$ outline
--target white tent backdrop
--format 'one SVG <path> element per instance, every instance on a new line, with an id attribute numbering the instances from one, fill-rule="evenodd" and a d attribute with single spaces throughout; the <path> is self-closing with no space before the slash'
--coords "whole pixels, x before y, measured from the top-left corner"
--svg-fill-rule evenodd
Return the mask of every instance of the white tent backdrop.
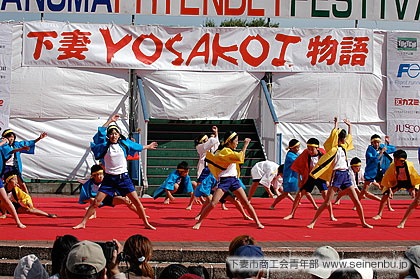
<path id="1" fill-rule="evenodd" d="M 223 120 L 236 119 L 258 118 L 259 114 L 258 106 L 259 90 L 259 83 L 264 74 L 259 74 L 255 75 L 247 72 L 201 72 L 179 71 L 137 71 L 137 75 L 142 78 L 150 117 L 154 118 L 191 120 L 198 119 L 219 119 Z"/>
<path id="2" fill-rule="evenodd" d="M 98 127 L 105 123 L 109 116 L 115 113 L 121 114 L 124 120 L 128 117 L 128 70 L 102 69 L 79 69 L 48 67 L 20 67 L 22 44 L 22 25 L 14 25 L 12 72 L 10 127 L 17 135 L 17 140 L 29 140 L 37 138 L 42 131 L 47 132 L 49 136 L 37 143 L 35 155 L 22 155 L 24 178 L 68 180 L 89 177 L 90 167 L 94 162 L 89 144 Z M 118 123 L 123 129 L 127 130 L 128 125 L 126 121 Z"/>
<path id="3" fill-rule="evenodd" d="M 273 90 L 272 97 L 274 106 L 280 122 L 276 131 L 282 135 L 282 162 L 286 153 L 285 149 L 288 145 L 288 140 L 295 138 L 302 142 L 302 149 L 306 148 L 305 141 L 311 137 L 318 138 L 322 144 L 328 137 L 333 127 L 333 117 L 338 116 L 341 122 L 339 127 L 344 128 L 348 127 L 341 121 L 347 117 L 353 124 L 353 136 L 355 149 L 348 154 L 349 159 L 356 156 L 364 162 L 366 149 L 370 142 L 371 135 L 378 134 L 384 139 L 386 132 L 386 80 L 385 76 L 386 70 L 386 47 L 385 32 L 376 31 L 374 35 L 375 45 L 374 72 L 370 74 L 349 73 L 345 74 L 333 73 L 321 73 L 273 74 Z M 405 148 L 411 161 L 418 165 L 417 147 Z"/>

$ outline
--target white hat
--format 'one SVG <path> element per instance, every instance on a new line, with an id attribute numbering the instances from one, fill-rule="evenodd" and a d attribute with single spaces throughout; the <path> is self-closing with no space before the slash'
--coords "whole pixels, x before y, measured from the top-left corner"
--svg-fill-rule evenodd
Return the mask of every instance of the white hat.
<path id="1" fill-rule="evenodd" d="M 95 269 L 91 272 L 98 273 L 104 269 L 106 265 L 106 260 L 101 246 L 96 243 L 89 241 L 82 241 L 73 245 L 68 255 L 66 265 L 67 269 L 71 272 L 77 274 L 76 266 L 81 265 L 88 265 L 93 267 Z M 90 275 L 88 274 L 82 274 L 85 275 Z"/>
<path id="2" fill-rule="evenodd" d="M 405 255 L 414 266 L 417 276 L 420 277 L 420 245 L 415 245 L 417 246 L 414 246 L 405 251 Z"/>
<path id="3" fill-rule="evenodd" d="M 330 246 L 321 246 L 315 250 L 312 256 L 312 258 L 316 258 L 322 261 L 338 261 L 340 260 L 339 255 L 335 249 Z M 308 273 L 324 279 L 328 278 L 331 274 L 333 270 L 332 268 L 317 268 L 315 269 L 310 269 L 309 268 Z"/>

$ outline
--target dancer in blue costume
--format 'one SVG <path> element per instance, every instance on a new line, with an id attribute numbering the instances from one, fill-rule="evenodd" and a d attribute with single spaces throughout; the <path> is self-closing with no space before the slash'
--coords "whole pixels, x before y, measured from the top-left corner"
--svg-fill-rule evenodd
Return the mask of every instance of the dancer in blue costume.
<path id="1" fill-rule="evenodd" d="M 188 205 L 186 209 L 191 210 L 194 199 L 194 186 L 196 186 L 196 182 L 191 180 L 189 174 L 189 167 L 187 161 L 183 161 L 177 165 L 177 169 L 171 172 L 167 178 L 164 182 L 154 193 L 153 198 L 156 199 L 162 195 L 166 193 L 166 198 L 165 196 L 164 204 L 169 204 L 169 202 L 175 200 L 173 194 L 178 193 L 188 193 L 190 196 L 190 200 Z"/>
<path id="2" fill-rule="evenodd" d="M 85 204 L 87 203 L 92 204 L 95 200 L 95 198 L 102 183 L 104 176 L 104 171 L 101 165 L 93 165 L 91 168 L 91 178 L 82 185 L 80 194 L 79 199 L 79 204 Z M 102 202 L 102 204 L 98 207 L 107 206 L 114 207 L 114 206 L 122 204 L 126 205 L 129 209 L 136 213 L 138 212 L 135 207 L 127 197 L 122 197 L 117 191 L 114 196 L 108 195 L 106 197 Z M 96 218 L 96 211 L 95 214 L 90 217 L 90 219 Z"/>
<path id="3" fill-rule="evenodd" d="M 385 135 L 385 144 L 382 144 L 380 136 L 376 134 L 371 136 L 371 145 L 369 145 L 366 151 L 366 164 L 364 176 L 365 181 L 362 189 L 359 194 L 359 198 L 360 200 L 366 196 L 368 198 L 374 200 L 380 201 L 381 198 L 373 194 L 368 191 L 371 184 L 381 188 L 380 184 L 382 180 L 383 176 L 389 167 L 393 160 L 389 154 L 395 153 L 395 146 L 391 145 L 389 137 Z M 390 211 L 394 211 L 391 207 L 389 199 L 388 201 L 388 208 Z"/>
<path id="4" fill-rule="evenodd" d="M 293 139 L 289 141 L 288 151 L 285 158 L 283 174 L 283 193 L 279 196 L 278 196 L 270 207 L 270 209 L 274 210 L 276 205 L 282 200 L 290 195 L 291 192 L 299 192 L 298 182 L 299 184 L 298 176 L 297 172 L 293 171 L 291 167 L 294 162 L 299 156 L 300 143 L 297 139 Z M 307 197 L 313 205 L 316 210 L 318 208 L 315 202 L 312 197 L 308 195 Z"/>
<path id="5" fill-rule="evenodd" d="M 19 186 L 24 192 L 28 193 L 28 190 L 22 176 L 22 170 L 21 153 L 31 154 L 35 154 L 35 144 L 39 141 L 47 136 L 47 133 L 43 132 L 40 135 L 37 139 L 28 141 L 16 141 L 16 134 L 10 129 L 6 129 L 2 135 L 3 138 L 7 138 L 9 142 L 8 146 L 1 150 L 5 160 L 4 173 L 11 171 L 14 171 L 18 173 Z M 28 147 L 29 148 L 21 149 L 24 147 Z"/>

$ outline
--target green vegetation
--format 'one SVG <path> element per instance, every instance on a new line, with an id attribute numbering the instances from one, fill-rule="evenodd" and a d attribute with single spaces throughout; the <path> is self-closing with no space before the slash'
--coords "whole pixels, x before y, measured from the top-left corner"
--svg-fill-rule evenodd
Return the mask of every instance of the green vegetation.
<path id="1" fill-rule="evenodd" d="M 223 20 L 220 24 L 220 27 L 272 27 L 276 28 L 279 27 L 279 23 L 272 23 L 267 20 L 268 19 L 262 18 L 256 18 L 251 20 L 239 18 L 229 18 L 231 19 L 227 19 Z M 214 20 L 210 19 L 206 19 L 204 23 L 203 22 L 203 26 L 208 27 L 215 27 L 215 23 Z"/>

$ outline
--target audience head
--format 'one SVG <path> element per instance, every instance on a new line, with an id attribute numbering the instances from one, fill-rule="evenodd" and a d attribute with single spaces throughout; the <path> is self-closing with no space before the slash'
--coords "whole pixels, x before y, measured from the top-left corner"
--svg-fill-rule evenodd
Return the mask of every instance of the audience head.
<path id="1" fill-rule="evenodd" d="M 341 268 L 334 271 L 329 278 L 330 279 L 374 279 L 374 272 L 372 268 L 370 267 L 366 267 L 363 260 L 359 259 L 344 259 L 340 261 L 340 266 L 347 266 L 352 268 L 345 269 L 341 269 Z"/>
<path id="2" fill-rule="evenodd" d="M 410 266 L 406 273 L 406 275 L 410 275 L 414 278 L 420 278 L 420 245 L 417 245 L 412 247 L 405 251 L 405 258 L 410 262 Z"/>
<path id="3" fill-rule="evenodd" d="M 65 271 L 65 275 L 67 279 L 90 279 L 105 278 L 106 266 L 106 260 L 101 246 L 93 242 L 89 241 L 82 241 L 77 243 L 73 246 L 68 254 L 66 262 Z"/>
<path id="4" fill-rule="evenodd" d="M 147 237 L 137 234 L 129 237 L 125 243 L 123 248 L 123 252 L 125 256 L 125 259 L 129 266 L 129 270 L 138 275 L 147 277 L 154 278 L 154 272 L 152 268 L 149 264 L 149 262 L 151 259 L 153 250 L 151 241 Z"/>
<path id="5" fill-rule="evenodd" d="M 80 241 L 74 236 L 72 235 L 65 235 L 63 236 L 57 236 L 57 237 L 53 245 L 53 247 L 51 253 L 52 269 L 52 273 L 53 275 L 59 273 L 62 266 L 64 260 L 74 244 L 75 244 Z"/>
<path id="6" fill-rule="evenodd" d="M 35 255 L 31 254 L 26 256 L 25 256 L 19 260 L 19 262 L 14 272 L 14 279 L 46 279 L 48 278 L 48 274 L 37 257 Z"/>
<path id="7" fill-rule="evenodd" d="M 339 256 L 336 250 L 330 246 L 321 246 L 316 249 L 312 255 L 312 257 L 321 261 L 339 261 Z M 317 269 L 309 269 L 308 272 L 310 274 L 315 278 L 321 278 L 325 279 L 329 277 L 334 269 L 315 268 Z"/>
<path id="8" fill-rule="evenodd" d="M 199 276 L 201 278 L 206 279 L 210 279 L 210 275 L 207 269 L 203 266 L 189 266 L 188 269 L 189 274 L 193 274 Z"/>
<path id="9" fill-rule="evenodd" d="M 185 274 L 187 274 L 189 273 L 187 267 L 183 266 L 185 265 L 177 264 L 171 264 L 164 268 L 164 269 L 159 276 L 159 279 L 178 279 Z"/>
<path id="10" fill-rule="evenodd" d="M 264 255 L 262 251 L 261 247 L 254 245 L 245 245 L 236 249 L 234 253 L 234 257 L 247 259 L 264 258 Z M 261 278 L 264 276 L 265 272 L 262 270 L 258 270 L 254 269 L 256 270 L 238 270 L 232 271 L 233 277 L 234 278 L 240 279 L 247 278 Z"/>

